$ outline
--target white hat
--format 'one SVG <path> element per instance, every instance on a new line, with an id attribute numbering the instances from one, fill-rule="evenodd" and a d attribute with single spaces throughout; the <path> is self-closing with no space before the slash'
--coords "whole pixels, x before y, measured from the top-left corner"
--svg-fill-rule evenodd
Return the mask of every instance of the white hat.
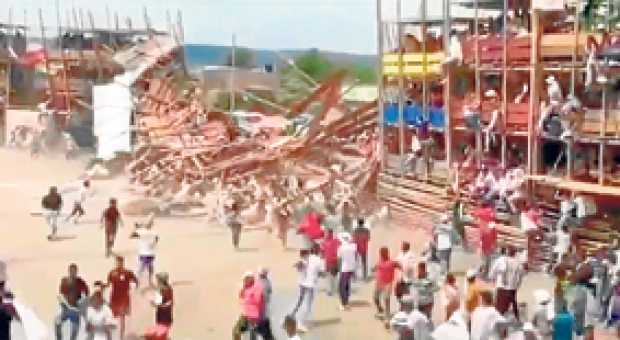
<path id="1" fill-rule="evenodd" d="M 549 75 L 545 80 L 546 83 L 549 84 L 553 83 L 555 80 L 555 76 L 551 75 Z"/>
<path id="2" fill-rule="evenodd" d="M 493 98 L 497 97 L 498 93 L 494 90 L 493 89 L 489 89 L 484 93 L 485 97 L 489 98 Z"/>
<path id="3" fill-rule="evenodd" d="M 534 331 L 534 327 L 532 323 L 530 322 L 525 322 L 523 325 L 523 331 Z"/>
<path id="4" fill-rule="evenodd" d="M 466 278 L 471 279 L 471 278 L 475 278 L 477 276 L 478 272 L 476 269 L 468 269 L 466 273 Z"/>
<path id="5" fill-rule="evenodd" d="M 252 277 L 254 277 L 254 273 L 251 271 L 247 271 L 243 274 L 242 278 L 244 279 Z"/>
<path id="6" fill-rule="evenodd" d="M 263 276 L 268 274 L 269 273 L 269 269 L 266 267 L 259 267 L 257 271 L 257 272 L 259 275 L 263 275 Z"/>
<path id="7" fill-rule="evenodd" d="M 345 232 L 341 233 L 340 233 L 339 237 L 342 242 L 346 242 L 347 243 L 351 241 L 351 235 L 349 233 Z"/>

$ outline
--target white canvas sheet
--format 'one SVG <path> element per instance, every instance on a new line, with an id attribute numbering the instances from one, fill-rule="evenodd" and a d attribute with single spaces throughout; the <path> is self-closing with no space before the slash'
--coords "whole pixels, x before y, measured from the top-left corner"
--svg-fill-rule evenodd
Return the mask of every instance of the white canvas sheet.
<path id="1" fill-rule="evenodd" d="M 97 157 L 107 160 L 113 158 L 116 152 L 131 152 L 131 146 L 130 122 L 133 106 L 131 93 L 129 88 L 117 83 L 113 83 L 108 85 L 94 86 L 93 89 L 94 123 L 94 133 L 97 138 Z"/>

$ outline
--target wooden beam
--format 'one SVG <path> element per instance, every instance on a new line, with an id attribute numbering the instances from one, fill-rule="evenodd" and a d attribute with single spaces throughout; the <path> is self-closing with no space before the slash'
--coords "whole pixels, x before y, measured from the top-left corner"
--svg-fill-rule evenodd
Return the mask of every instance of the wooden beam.
<path id="1" fill-rule="evenodd" d="M 537 127 L 536 113 L 538 110 L 540 103 L 540 95 L 538 86 L 539 68 L 538 62 L 539 58 L 540 24 L 540 11 L 536 9 L 533 9 L 531 15 L 531 26 L 532 30 L 531 35 L 530 85 L 530 97 L 528 121 L 528 144 L 527 171 L 528 175 L 532 175 L 536 173 L 535 159 L 539 153 L 536 152 L 537 146 Z"/>
<path id="2" fill-rule="evenodd" d="M 386 164 L 385 149 L 384 110 L 384 93 L 385 89 L 384 87 L 383 64 L 383 52 L 384 43 L 383 39 L 384 35 L 382 15 L 382 4 L 381 0 L 376 0 L 376 11 L 377 39 L 378 39 L 377 44 L 377 70 L 378 92 L 378 110 L 379 134 L 379 141 L 380 167 L 380 171 L 384 171 Z"/>
<path id="3" fill-rule="evenodd" d="M 446 158 L 448 167 L 451 167 L 453 160 L 453 137 L 451 108 L 452 76 L 452 66 L 449 62 L 446 66 L 446 73 L 444 87 L 444 104 L 445 126 L 444 130 L 445 140 Z M 450 0 L 444 0 L 444 15 L 445 13 L 444 22 L 444 54 L 449 55 L 449 50 L 451 27 Z"/>

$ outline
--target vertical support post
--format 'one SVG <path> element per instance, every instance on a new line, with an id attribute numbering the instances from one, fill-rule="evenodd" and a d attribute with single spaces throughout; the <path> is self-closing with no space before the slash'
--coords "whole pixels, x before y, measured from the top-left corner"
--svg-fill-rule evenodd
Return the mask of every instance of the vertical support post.
<path id="1" fill-rule="evenodd" d="M 53 82 L 53 77 L 50 72 L 49 57 L 45 58 L 45 71 L 48 77 L 48 85 L 50 89 L 50 93 L 52 97 L 51 99 L 54 99 L 56 94 L 54 80 Z M 39 20 L 41 31 L 41 35 L 42 43 L 44 51 L 47 51 L 47 45 L 46 38 L 45 29 L 42 12 L 40 8 L 38 12 L 39 16 Z M 26 15 L 24 17 L 26 20 Z"/>
<path id="2" fill-rule="evenodd" d="M 599 153 L 598 176 L 598 183 L 603 186 L 605 182 L 605 140 L 607 128 L 608 104 L 608 86 L 607 82 L 603 84 L 602 101 L 602 107 L 600 119 L 601 123 L 600 128 Z"/>
<path id="3" fill-rule="evenodd" d="M 452 132 L 451 98 L 451 91 L 452 81 L 451 77 L 452 73 L 452 68 L 450 64 L 446 64 L 446 68 L 444 88 L 444 105 L 445 125 L 444 129 L 447 166 L 451 167 L 453 161 L 452 146 Z M 450 0 L 444 0 L 444 52 L 446 56 L 448 55 L 450 40 L 451 27 Z"/>
<path id="4" fill-rule="evenodd" d="M 236 104 L 235 101 L 235 79 L 236 57 L 236 36 L 233 32 L 232 38 L 231 53 L 231 66 L 229 84 L 230 88 L 229 89 L 229 107 L 230 113 L 234 112 Z"/>
<path id="5" fill-rule="evenodd" d="M 501 129 L 503 133 L 501 135 L 501 164 L 504 169 L 507 165 L 507 137 L 506 137 L 508 114 L 507 110 L 508 108 L 508 89 L 507 85 L 508 71 L 508 20 L 507 14 L 508 10 L 508 0 L 504 0 L 503 3 L 503 54 L 502 77 L 502 102 L 501 115 L 502 117 L 501 122 L 502 126 Z"/>
<path id="6" fill-rule="evenodd" d="M 404 117 L 404 62 L 403 57 L 404 49 L 402 35 L 403 31 L 402 22 L 402 0 L 397 0 L 397 23 L 398 55 L 399 68 L 398 77 L 398 100 L 399 122 L 399 164 L 403 165 L 405 160 L 404 151 L 404 124 L 405 126 Z M 401 170 L 401 175 L 405 176 L 405 170 L 403 166 L 400 166 Z"/>
<path id="7" fill-rule="evenodd" d="M 427 24 L 426 20 L 427 14 L 427 0 L 421 0 L 421 23 L 422 45 L 422 51 L 423 55 L 422 62 L 422 110 L 423 120 L 428 119 L 430 125 L 430 115 L 428 101 L 428 87 L 427 74 L 428 70 L 427 63 L 428 65 L 427 48 Z M 426 150 L 424 152 L 424 178 L 429 181 L 430 173 L 430 164 L 432 156 L 430 146 L 425 145 Z M 429 158 L 425 158 L 427 155 Z"/>
<path id="8" fill-rule="evenodd" d="M 572 54 L 572 62 L 570 90 L 571 95 L 575 97 L 576 91 L 575 93 L 577 74 L 578 71 L 577 66 L 577 62 L 579 46 L 580 37 L 579 28 L 579 9 L 577 4 L 575 7 L 574 21 L 574 25 L 573 29 L 575 38 L 574 43 Z"/>
<path id="9" fill-rule="evenodd" d="M 480 65 L 479 30 L 479 0 L 474 0 L 474 25 L 475 47 L 475 81 L 476 101 L 481 104 L 481 94 Z M 475 133 L 475 142 L 476 164 L 479 169 L 481 167 L 482 155 L 482 140 L 481 131 L 479 128 Z"/>
<path id="10" fill-rule="evenodd" d="M 98 36 L 94 34 L 95 30 L 95 24 L 94 17 L 91 11 L 88 11 L 88 15 L 90 24 L 90 27 L 93 33 L 93 40 L 94 46 L 93 46 L 97 62 L 97 77 L 96 81 L 98 82 L 103 77 L 103 73 L 102 68 L 103 62 L 101 58 L 100 51 L 99 52 L 100 46 L 99 38 Z"/>
<path id="11" fill-rule="evenodd" d="M 379 154 L 381 158 L 380 167 L 382 172 L 386 167 L 385 160 L 385 143 L 384 139 L 385 133 L 384 128 L 385 124 L 384 119 L 384 86 L 383 63 L 383 36 L 384 34 L 382 16 L 382 4 L 381 0 L 376 0 L 376 13 L 377 35 L 377 70 L 378 92 L 377 101 L 378 99 L 378 113 L 379 135 Z"/>
<path id="12" fill-rule="evenodd" d="M 539 38 L 540 24 L 539 20 L 540 12 L 538 9 L 532 9 L 531 18 L 531 44 L 530 77 L 530 97 L 528 121 L 528 146 L 527 171 L 528 175 L 533 175 L 537 173 L 536 165 L 537 149 L 537 144 L 536 113 L 539 109 L 540 101 L 540 95 L 538 86 L 539 68 L 538 62 L 539 58 Z"/>

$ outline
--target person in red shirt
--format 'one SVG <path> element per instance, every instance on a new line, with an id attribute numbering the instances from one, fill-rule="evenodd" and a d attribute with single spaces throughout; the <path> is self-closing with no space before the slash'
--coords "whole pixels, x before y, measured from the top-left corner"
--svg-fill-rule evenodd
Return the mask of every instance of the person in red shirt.
<path id="1" fill-rule="evenodd" d="M 483 266 L 481 274 L 485 278 L 496 255 L 497 241 L 497 231 L 494 225 L 495 217 L 495 212 L 489 201 L 483 201 L 482 206 L 474 211 L 473 214 L 479 226 L 480 234 L 480 246 Z"/>
<path id="2" fill-rule="evenodd" d="M 80 320 L 83 315 L 83 311 L 89 292 L 88 286 L 82 278 L 78 276 L 78 266 L 73 263 L 68 266 L 68 276 L 61 279 L 59 300 L 61 309 L 60 313 L 56 319 L 55 324 L 56 340 L 63 340 L 62 331 L 63 323 L 68 320 L 71 323 L 70 340 L 76 340 L 79 332 L 80 324 Z"/>
<path id="3" fill-rule="evenodd" d="M 333 295 L 335 290 L 336 284 L 336 278 L 338 274 L 338 249 L 340 245 L 340 241 L 334 237 L 333 230 L 328 229 L 325 237 L 321 245 L 321 253 L 325 262 L 325 269 L 328 274 L 329 288 L 328 294 L 329 296 Z"/>
<path id="4" fill-rule="evenodd" d="M 379 251 L 379 257 L 380 259 L 373 269 L 375 273 L 376 277 L 375 287 L 373 299 L 377 310 L 377 317 L 381 319 L 385 317 L 385 319 L 389 320 L 390 314 L 390 299 L 396 270 L 401 268 L 399 263 L 390 259 L 389 251 L 387 247 L 382 247 Z M 384 306 L 380 305 L 383 301 Z"/>
<path id="5" fill-rule="evenodd" d="M 106 257 L 109 257 L 113 248 L 118 228 L 119 225 L 123 225 L 123 223 L 120 212 L 117 207 L 117 201 L 115 198 L 111 198 L 109 202 L 109 207 L 105 209 L 102 215 L 101 222 L 101 226 L 105 228 L 105 237 Z"/>
<path id="6" fill-rule="evenodd" d="M 130 295 L 131 283 L 133 282 L 137 288 L 139 284 L 137 278 L 132 271 L 125 269 L 124 264 L 124 258 L 120 256 L 116 256 L 116 268 L 111 271 L 108 275 L 107 286 L 111 287 L 110 300 L 110 306 L 114 317 L 119 318 L 119 327 L 121 339 L 124 338 L 126 316 L 130 315 L 131 308 Z"/>
<path id="7" fill-rule="evenodd" d="M 353 241 L 356 245 L 357 254 L 360 259 L 362 266 L 363 276 L 364 280 L 367 280 L 368 274 L 368 266 L 367 262 L 368 254 L 368 247 L 370 239 L 370 230 L 366 227 L 363 219 L 359 219 L 357 227 L 353 230 Z"/>
<path id="8" fill-rule="evenodd" d="M 304 239 L 304 243 L 303 248 L 308 250 L 313 248 L 317 241 L 324 237 L 324 233 L 321 226 L 321 218 L 318 213 L 313 211 L 306 214 L 303 218 L 298 228 L 298 232 Z"/>

